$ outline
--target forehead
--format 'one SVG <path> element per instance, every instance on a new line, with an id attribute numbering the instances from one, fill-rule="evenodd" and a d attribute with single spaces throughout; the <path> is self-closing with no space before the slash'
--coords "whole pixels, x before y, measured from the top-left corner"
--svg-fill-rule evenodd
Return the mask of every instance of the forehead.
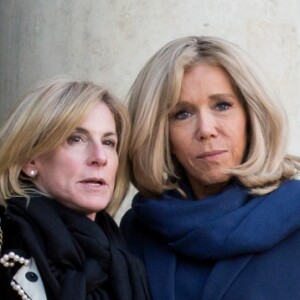
<path id="1" fill-rule="evenodd" d="M 231 82 L 229 75 L 221 67 L 204 64 L 199 64 L 185 72 L 183 76 L 181 84 L 179 97 L 178 101 L 188 101 L 196 97 L 209 97 L 213 95 L 222 94 L 232 94 L 234 97 L 236 94 Z"/>
<path id="2" fill-rule="evenodd" d="M 218 66 L 201 63 L 202 64 L 198 64 L 192 68 L 188 69 L 184 74 L 182 80 L 182 87 L 183 87 L 187 84 L 194 84 L 206 87 L 208 83 L 214 86 L 222 84 L 227 85 L 231 88 L 231 82 L 229 74 L 221 67 Z"/>
<path id="3" fill-rule="evenodd" d="M 83 127 L 88 130 L 93 131 L 105 131 L 116 132 L 116 126 L 114 116 L 110 109 L 109 108 L 104 102 L 98 102 L 88 111 L 79 126 Z"/>

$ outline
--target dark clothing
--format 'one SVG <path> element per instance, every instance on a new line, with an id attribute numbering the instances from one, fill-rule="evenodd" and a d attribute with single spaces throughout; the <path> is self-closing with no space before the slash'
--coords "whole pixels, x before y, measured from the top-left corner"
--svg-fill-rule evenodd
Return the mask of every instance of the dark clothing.
<path id="1" fill-rule="evenodd" d="M 111 217 L 105 212 L 98 213 L 95 222 L 83 215 L 61 205 L 52 199 L 39 195 L 33 195 L 28 203 L 24 198 L 17 197 L 9 200 L 7 210 L 1 217 L 1 225 L 3 232 L 3 238 L 2 257 L 10 252 L 16 253 L 29 259 L 33 257 L 43 282 L 46 293 L 47 299 L 81 300 L 88 299 L 123 299 L 132 300 L 149 299 L 147 288 L 146 278 L 140 261 L 127 252 L 125 248 L 117 226 Z M 12 278 L 20 266 L 16 265 L 11 268 L 0 264 L 0 299 L 20 299 L 19 295 L 10 286 Z"/>
<path id="2" fill-rule="evenodd" d="M 300 181 L 292 180 L 283 183 L 277 190 L 263 196 L 251 196 L 246 189 L 234 181 L 229 184 L 223 192 L 210 196 L 205 199 L 195 200 L 189 187 L 184 187 L 188 194 L 188 199 L 183 199 L 176 190 L 167 192 L 159 199 L 149 199 L 137 194 L 133 200 L 132 209 L 126 213 L 121 222 L 121 228 L 126 237 L 131 250 L 143 260 L 147 270 L 152 296 L 155 300 L 193 299 L 212 300 L 253 300 L 300 299 Z"/>

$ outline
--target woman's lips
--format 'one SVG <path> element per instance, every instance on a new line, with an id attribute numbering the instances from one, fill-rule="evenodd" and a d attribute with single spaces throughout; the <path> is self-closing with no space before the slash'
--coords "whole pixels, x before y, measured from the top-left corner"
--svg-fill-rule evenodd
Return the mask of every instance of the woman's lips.
<path id="1" fill-rule="evenodd" d="M 216 150 L 212 151 L 209 151 L 203 152 L 195 158 L 198 159 L 207 160 L 209 161 L 216 160 L 223 154 L 227 152 L 226 150 Z"/>
<path id="2" fill-rule="evenodd" d="M 79 182 L 84 186 L 92 188 L 98 188 L 105 187 L 107 185 L 105 181 L 101 178 L 87 178 L 89 179 L 85 179 Z"/>

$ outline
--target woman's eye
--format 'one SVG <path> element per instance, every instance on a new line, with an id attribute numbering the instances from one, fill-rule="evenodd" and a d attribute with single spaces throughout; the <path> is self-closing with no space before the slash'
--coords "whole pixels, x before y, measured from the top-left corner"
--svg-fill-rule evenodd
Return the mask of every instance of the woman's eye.
<path id="1" fill-rule="evenodd" d="M 67 140 L 69 144 L 78 143 L 82 141 L 83 141 L 83 140 L 82 136 L 78 135 L 71 135 Z"/>
<path id="2" fill-rule="evenodd" d="M 108 146 L 112 148 L 116 148 L 117 142 L 114 140 L 105 140 L 103 143 L 103 144 Z"/>
<path id="3" fill-rule="evenodd" d="M 221 111 L 225 111 L 229 109 L 231 106 L 232 108 L 232 104 L 226 101 L 222 101 L 218 103 L 215 106 L 216 110 Z"/>
<path id="4" fill-rule="evenodd" d="M 180 111 L 174 114 L 174 118 L 178 120 L 184 120 L 190 117 L 191 115 L 191 113 L 186 111 Z"/>

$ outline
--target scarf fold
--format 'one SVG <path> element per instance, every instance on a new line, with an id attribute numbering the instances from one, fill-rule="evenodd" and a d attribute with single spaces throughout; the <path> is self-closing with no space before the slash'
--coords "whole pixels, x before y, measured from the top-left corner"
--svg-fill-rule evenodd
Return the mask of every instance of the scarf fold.
<path id="1" fill-rule="evenodd" d="M 246 189 L 233 180 L 222 192 L 200 200 L 195 200 L 191 196 L 187 199 L 183 199 L 174 191 L 167 192 L 159 199 L 144 198 L 139 193 L 135 196 L 132 207 L 135 214 L 141 223 L 165 239 L 166 243 L 175 251 L 196 260 L 217 260 L 229 258 L 236 256 L 266 251 L 300 228 L 300 182 L 296 180 L 291 180 L 283 183 L 277 190 L 263 196 L 251 196 Z M 190 196 L 191 191 L 187 191 Z"/>
<path id="2" fill-rule="evenodd" d="M 20 235 L 24 240 L 29 253 L 34 257 L 40 271 L 49 299 L 58 299 L 65 300 L 76 299 L 80 300 L 115 299 L 129 300 L 134 299 L 139 300 L 150 299 L 143 267 L 137 259 L 127 252 L 117 226 L 111 217 L 105 212 L 98 213 L 94 222 L 83 215 L 63 206 L 52 199 L 39 195 L 33 195 L 27 205 L 26 199 L 17 197 L 9 199 L 6 216 L 19 225 Z"/>

